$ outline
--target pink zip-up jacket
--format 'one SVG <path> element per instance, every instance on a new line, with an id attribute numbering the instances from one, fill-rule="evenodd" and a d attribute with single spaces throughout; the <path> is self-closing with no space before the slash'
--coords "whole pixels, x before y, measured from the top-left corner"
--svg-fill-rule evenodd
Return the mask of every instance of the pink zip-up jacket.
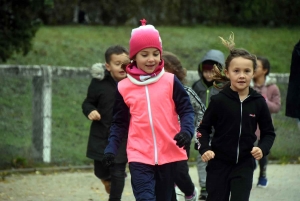
<path id="1" fill-rule="evenodd" d="M 253 81 L 251 84 L 252 88 L 265 97 L 266 102 L 268 107 L 271 114 L 273 113 L 277 113 L 280 111 L 281 105 L 281 98 L 280 91 L 277 85 L 276 84 L 276 80 L 275 78 L 271 78 L 268 76 L 266 76 L 265 84 L 261 86 L 256 86 Z M 256 134 L 259 140 L 260 136 L 260 131 L 258 127 L 256 133 Z"/>
<path id="2" fill-rule="evenodd" d="M 173 74 L 162 71 L 159 75 L 149 81 L 140 82 L 129 76 L 118 83 L 118 90 L 120 97 L 117 96 L 116 101 L 122 98 L 124 102 L 119 101 L 118 106 L 120 107 L 115 108 L 114 118 L 108 145 L 104 153 L 115 153 L 118 148 L 118 144 L 126 129 L 126 115 L 125 111 L 129 109 L 130 116 L 129 120 L 127 151 L 128 162 L 138 162 L 151 165 L 160 165 L 177 161 L 187 160 L 186 150 L 177 146 L 174 137 L 177 133 L 182 132 L 189 134 L 192 138 L 194 130 L 194 112 L 188 95 L 178 79 Z M 178 114 L 180 118 L 180 124 L 178 120 Z M 120 116 L 124 117 L 121 120 Z"/>

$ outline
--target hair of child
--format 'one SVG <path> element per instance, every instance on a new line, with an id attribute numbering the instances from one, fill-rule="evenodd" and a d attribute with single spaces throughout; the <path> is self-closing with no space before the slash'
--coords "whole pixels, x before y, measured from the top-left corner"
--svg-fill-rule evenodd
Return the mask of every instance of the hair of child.
<path id="1" fill-rule="evenodd" d="M 264 75 L 267 76 L 269 74 L 271 66 L 269 60 L 266 58 L 261 56 L 257 56 L 257 60 L 261 61 L 263 69 L 267 69 L 267 73 Z"/>
<path id="2" fill-rule="evenodd" d="M 225 62 L 225 66 L 222 72 L 215 64 L 213 70 L 214 70 L 214 74 L 213 79 L 215 80 L 214 83 L 214 87 L 219 88 L 217 89 L 222 89 L 228 85 L 230 84 L 230 82 L 229 78 L 227 78 L 224 72 L 224 71 L 228 71 L 228 69 L 232 60 L 235 58 L 242 57 L 242 58 L 251 60 L 253 63 L 253 70 L 255 70 L 257 66 L 257 59 L 255 55 L 253 54 L 252 54 L 246 50 L 241 48 L 235 48 L 234 35 L 233 31 L 227 40 L 219 36 L 224 46 L 228 48 L 229 50 L 229 54 L 226 59 Z M 220 85 L 219 83 L 224 83 Z"/>
<path id="3" fill-rule="evenodd" d="M 124 53 L 128 55 L 129 55 L 129 54 L 128 50 L 124 47 L 120 45 L 114 45 L 116 46 L 112 46 L 107 49 L 105 53 L 105 61 L 106 63 L 110 63 L 111 59 L 111 55 L 114 54 L 119 55 Z"/>
<path id="4" fill-rule="evenodd" d="M 176 55 L 172 53 L 167 51 L 163 51 L 162 58 L 164 61 L 164 66 L 165 70 L 175 75 L 179 79 L 182 84 L 186 84 L 187 82 L 187 78 L 186 80 L 187 71 L 185 67 L 184 69 L 180 61 Z"/>

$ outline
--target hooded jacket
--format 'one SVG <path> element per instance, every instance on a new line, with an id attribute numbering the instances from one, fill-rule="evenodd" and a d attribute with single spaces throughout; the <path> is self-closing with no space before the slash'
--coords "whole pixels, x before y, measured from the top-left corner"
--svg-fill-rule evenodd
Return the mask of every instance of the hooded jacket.
<path id="1" fill-rule="evenodd" d="M 279 89 L 277 85 L 276 84 L 276 78 L 272 78 L 266 75 L 265 84 L 261 86 L 256 86 L 253 81 L 251 81 L 250 86 L 259 93 L 263 95 L 265 97 L 270 113 L 278 113 L 281 107 L 281 98 Z"/>
<path id="2" fill-rule="evenodd" d="M 106 69 L 105 71 L 103 66 L 94 64 L 91 70 L 91 73 L 93 77 L 89 86 L 87 96 L 82 104 L 82 112 L 87 118 L 91 111 L 97 110 L 101 116 L 101 119 L 98 121 L 92 121 L 90 128 L 86 156 L 92 159 L 101 161 L 104 154 L 104 150 L 108 143 L 108 139 L 110 134 L 110 128 L 112 120 L 113 112 L 113 107 L 115 100 L 115 95 L 117 87 L 117 83 L 111 76 L 109 72 Z M 115 163 L 123 163 L 127 162 L 126 147 L 127 139 L 127 135 L 125 135 L 124 139 L 123 139 L 117 155 L 115 159 Z"/>
<path id="3" fill-rule="evenodd" d="M 265 100 L 264 97 L 251 88 L 249 88 L 249 95 L 245 100 L 240 101 L 238 93 L 234 91 L 228 85 L 218 94 L 212 97 L 209 106 L 206 111 L 203 118 L 202 122 L 197 130 L 203 135 L 199 139 L 201 145 L 199 150 L 200 154 L 204 154 L 206 151 L 211 150 L 215 152 L 215 158 L 233 163 L 237 163 L 243 159 L 253 157 L 250 152 L 254 146 L 257 137 L 256 137 L 255 132 L 258 124 L 261 131 L 261 142 L 258 147 L 262 150 L 264 156 L 268 154 L 273 144 L 275 138 L 275 134 L 270 113 Z M 212 126 L 215 128 L 215 133 L 212 139 L 211 146 L 209 144 L 209 136 Z"/>
<path id="4" fill-rule="evenodd" d="M 208 51 L 200 61 L 200 62 L 198 65 L 198 71 L 199 77 L 200 79 L 193 84 L 192 87 L 192 88 L 200 98 L 201 100 L 205 105 L 207 107 L 210 100 L 210 97 L 219 93 L 219 90 L 216 88 L 212 86 L 208 87 L 203 80 L 204 78 L 202 72 L 202 66 L 203 62 L 208 61 L 212 61 L 218 63 L 220 67 L 224 66 L 225 61 L 224 56 L 224 55 L 221 51 L 217 50 L 211 50 L 209 51 Z"/>

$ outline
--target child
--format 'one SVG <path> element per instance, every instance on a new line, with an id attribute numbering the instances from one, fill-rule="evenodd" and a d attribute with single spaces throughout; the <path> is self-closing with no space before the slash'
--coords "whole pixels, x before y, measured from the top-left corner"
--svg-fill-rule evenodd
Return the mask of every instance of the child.
<path id="1" fill-rule="evenodd" d="M 116 165 L 108 169 L 101 161 L 103 157 L 105 148 L 108 143 L 109 131 L 112 119 L 113 106 L 115 99 L 115 93 L 117 86 L 117 82 L 125 78 L 126 74 L 124 70 L 121 69 L 121 64 L 129 62 L 128 52 L 123 46 L 116 45 L 108 48 L 105 53 L 105 71 L 101 64 L 93 64 L 91 71 L 93 78 L 89 86 L 87 96 L 82 105 L 82 111 L 87 118 L 92 121 L 88 143 L 87 152 L 87 157 L 94 160 L 94 174 L 101 180 L 105 187 L 106 191 L 109 195 L 109 200 L 121 200 L 121 198 L 125 182 L 125 169 L 127 161 L 126 150 L 126 137 L 122 142 L 118 154 L 115 159 Z"/>
<path id="2" fill-rule="evenodd" d="M 224 45 L 229 48 L 230 53 L 225 62 L 225 75 L 221 74 L 217 67 L 213 67 L 216 73 L 215 79 L 221 82 L 225 80 L 230 81 L 223 85 L 223 90 L 218 94 L 211 97 L 211 101 L 204 115 L 202 122 L 197 130 L 202 136 L 198 138 L 201 144 L 199 151 L 204 162 L 208 162 L 207 169 L 207 178 L 206 185 L 208 193 L 207 201 L 228 201 L 230 196 L 230 201 L 249 201 L 250 193 L 252 186 L 253 174 L 256 164 L 254 159 L 259 160 L 268 154 L 273 144 L 275 138 L 275 134 L 270 113 L 264 97 L 248 86 L 254 75 L 254 71 L 257 65 L 255 56 L 243 49 L 238 49 L 234 48 L 233 34 L 228 41 L 221 38 Z M 255 132 L 257 127 L 258 123 L 261 133 L 260 143 L 256 148 L 254 145 L 256 138 Z M 209 141 L 209 135 L 213 126 L 215 130 L 210 146 Z"/>
<path id="3" fill-rule="evenodd" d="M 194 112 L 188 95 L 178 79 L 171 73 L 164 72 L 164 62 L 161 57 L 162 51 L 162 43 L 158 31 L 151 25 L 145 25 L 145 20 L 141 20 L 142 26 L 132 30 L 131 37 L 129 42 L 131 63 L 126 66 L 127 78 L 118 83 L 118 87 L 114 109 L 114 114 L 109 143 L 105 150 L 105 157 L 103 161 L 108 165 L 112 165 L 120 143 L 124 135 L 128 134 L 127 152 L 133 192 L 137 201 L 143 200 L 170 201 L 174 187 L 174 181 L 176 166 L 178 161 L 187 160 L 186 149 L 190 144 L 194 131 Z M 194 191 L 187 200 L 196 200 L 197 196 L 196 187 Z M 178 121 L 178 114 L 180 118 L 180 125 Z"/>
<path id="4" fill-rule="evenodd" d="M 268 76 L 268 75 L 270 71 L 270 65 L 269 60 L 263 57 L 257 57 L 257 67 L 254 74 L 253 83 L 251 83 L 252 87 L 265 98 L 270 112 L 271 114 L 279 112 L 279 111 L 281 107 L 281 98 L 279 89 L 275 83 L 276 81 Z M 260 172 L 258 181 L 257 186 L 265 188 L 268 184 L 268 181 L 266 176 L 267 160 L 267 156 L 264 156 L 263 158 L 259 160 L 259 166 Z M 256 133 L 258 137 L 258 143 L 260 143 L 259 138 L 260 134 L 260 130 L 258 129 L 257 129 Z"/>
<path id="5" fill-rule="evenodd" d="M 199 124 L 203 117 L 206 108 L 196 93 L 189 87 L 183 84 L 186 84 L 186 69 L 182 67 L 181 63 L 177 57 L 177 56 L 169 52 L 164 51 L 162 57 L 164 61 L 164 68 L 166 72 L 169 72 L 175 74 L 176 76 L 184 86 L 184 88 L 188 94 L 192 105 L 193 106 L 195 118 L 194 123 L 195 129 Z M 189 173 L 188 174 L 189 168 L 187 162 L 188 161 L 180 161 L 182 162 L 178 162 L 177 169 L 178 167 L 177 172 L 181 174 L 176 174 L 175 181 L 176 184 L 182 192 L 186 195 L 190 194 L 191 189 L 194 189 L 194 184 L 193 184 L 191 179 Z M 187 153 L 188 158 L 189 156 L 189 152 L 190 148 L 186 149 Z M 180 190 L 179 192 L 176 192 L 176 194 L 180 194 Z"/>
<path id="6" fill-rule="evenodd" d="M 225 60 L 223 52 L 216 50 L 212 49 L 207 52 L 201 60 L 198 66 L 198 72 L 200 79 L 193 84 L 192 87 L 193 89 L 198 95 L 207 108 L 209 104 L 211 96 L 219 93 L 219 89 L 215 88 L 213 85 L 214 80 L 213 79 L 213 65 L 217 65 L 221 70 L 224 65 Z M 201 159 L 201 155 L 197 155 L 197 168 L 199 180 L 199 184 L 201 188 L 201 192 L 199 198 L 199 200 L 206 200 L 207 196 L 206 185 L 206 175 L 207 177 L 206 169 L 207 163 L 202 161 Z M 198 150 L 198 146 L 199 145 L 195 144 L 195 149 Z M 211 133 L 212 137 L 213 133 Z"/>

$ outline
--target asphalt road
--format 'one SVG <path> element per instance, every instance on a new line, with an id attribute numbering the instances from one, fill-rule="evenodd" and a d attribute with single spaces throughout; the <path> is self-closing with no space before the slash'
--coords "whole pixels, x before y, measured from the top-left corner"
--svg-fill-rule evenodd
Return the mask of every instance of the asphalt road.
<path id="1" fill-rule="evenodd" d="M 92 170 L 84 171 L 75 170 L 71 172 L 58 172 L 44 173 L 38 172 L 27 174 L 14 174 L 1 179 L 0 180 L 0 200 L 3 201 L 9 200 L 20 201 L 108 201 L 108 195 L 106 194 L 102 184 L 93 174 Z M 267 173 L 269 181 L 269 185 L 266 189 L 258 188 L 256 186 L 258 174 L 258 170 L 255 171 L 250 201 L 300 201 L 300 165 L 294 165 L 290 164 L 286 165 L 269 164 Z M 130 181 L 130 174 L 127 176 L 122 201 L 134 201 L 134 197 L 132 193 Z M 190 167 L 190 174 L 197 187 L 199 187 L 198 180 L 198 176 L 196 171 L 196 167 Z"/>

